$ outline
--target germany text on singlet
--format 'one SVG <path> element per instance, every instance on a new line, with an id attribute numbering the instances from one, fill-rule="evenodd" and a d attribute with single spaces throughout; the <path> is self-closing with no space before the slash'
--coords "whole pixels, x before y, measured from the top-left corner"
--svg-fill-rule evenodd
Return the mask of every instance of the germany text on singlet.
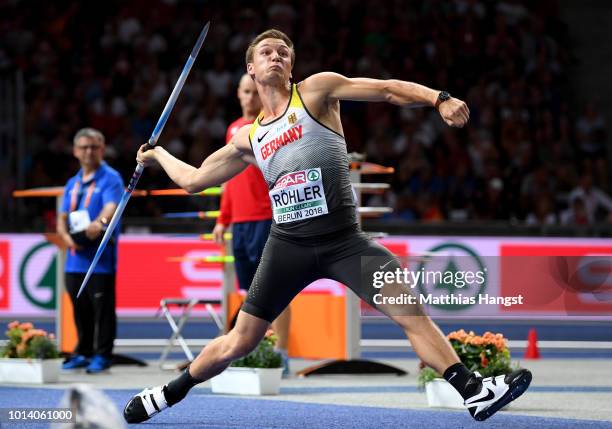
<path id="1" fill-rule="evenodd" d="M 254 123 L 250 131 L 249 138 L 258 164 L 268 185 L 274 220 L 272 231 L 278 234 L 294 236 L 309 236 L 325 234 L 346 228 L 356 223 L 355 206 L 349 175 L 349 164 L 344 137 L 318 122 L 308 111 L 303 103 L 296 85 L 294 83 L 288 105 L 283 115 L 267 123 L 261 114 Z"/>

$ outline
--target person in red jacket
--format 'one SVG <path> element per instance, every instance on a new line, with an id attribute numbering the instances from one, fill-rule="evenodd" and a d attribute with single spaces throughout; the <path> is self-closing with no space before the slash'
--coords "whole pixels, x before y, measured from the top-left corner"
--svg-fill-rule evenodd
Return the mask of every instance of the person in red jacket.
<path id="1" fill-rule="evenodd" d="M 254 277 L 262 255 L 265 244 L 268 238 L 272 221 L 272 213 L 267 184 L 260 170 L 252 164 L 240 174 L 224 184 L 224 189 L 222 194 L 220 215 L 213 231 L 214 240 L 221 245 L 224 241 L 223 235 L 231 223 L 233 238 L 232 242 L 235 261 L 235 269 L 238 279 L 239 287 L 245 291 L 249 289 Z M 230 141 L 234 135 L 240 128 L 253 122 L 262 108 L 256 86 L 249 74 L 243 74 L 238 87 L 237 94 L 242 110 L 242 117 L 233 122 L 228 128 L 226 134 L 226 143 Z M 290 307 L 286 308 L 271 325 L 278 337 L 277 348 L 283 357 L 284 367 L 284 374 L 288 375 L 288 358 L 287 354 L 290 318 Z"/>

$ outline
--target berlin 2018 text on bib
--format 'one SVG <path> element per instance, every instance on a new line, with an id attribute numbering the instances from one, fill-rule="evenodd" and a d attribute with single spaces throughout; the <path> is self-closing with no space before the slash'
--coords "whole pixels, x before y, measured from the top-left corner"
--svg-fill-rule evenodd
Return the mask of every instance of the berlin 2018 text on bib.
<path id="1" fill-rule="evenodd" d="M 269 193 L 272 205 L 274 219 L 277 224 L 307 219 L 323 215 L 328 213 L 328 209 L 324 191 L 321 171 L 320 167 L 287 174 L 278 179 L 275 186 Z"/>

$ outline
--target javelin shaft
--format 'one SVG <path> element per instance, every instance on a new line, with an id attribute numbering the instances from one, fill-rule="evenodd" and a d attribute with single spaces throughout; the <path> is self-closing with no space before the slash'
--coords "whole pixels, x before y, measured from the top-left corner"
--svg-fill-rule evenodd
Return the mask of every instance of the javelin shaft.
<path id="1" fill-rule="evenodd" d="M 142 165 L 138 164 L 133 174 L 127 189 L 125 190 L 109 224 L 100 243 L 84 279 L 77 294 L 77 298 L 80 296 L 92 274 L 108 242 L 112 236 L 114 230 L 119 221 L 119 220 L 136 185 L 144 169 Z"/>
<path id="2" fill-rule="evenodd" d="M 208 32 L 210 22 L 207 22 L 202 31 L 180 75 L 148 142 L 149 147 L 153 148 L 157 141 L 166 123 L 186 80 L 188 75 L 204 41 Z M 142 165 L 138 164 L 123 195 L 119 204 L 113 215 L 95 255 L 77 294 L 77 298 L 80 296 L 93 272 L 106 246 L 112 235 L 114 230 L 141 175 L 144 169 Z"/>

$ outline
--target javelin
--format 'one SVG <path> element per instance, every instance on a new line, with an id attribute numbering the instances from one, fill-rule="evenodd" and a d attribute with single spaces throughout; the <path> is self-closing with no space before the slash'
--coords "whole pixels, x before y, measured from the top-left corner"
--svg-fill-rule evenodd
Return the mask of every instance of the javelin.
<path id="1" fill-rule="evenodd" d="M 185 65 L 157 123 L 150 138 L 147 143 L 150 149 L 154 147 L 164 127 L 180 93 L 187 77 L 208 33 L 210 22 L 207 22 L 200 34 L 198 39 Z M 84 289 L 113 232 L 144 169 L 143 165 L 138 164 L 122 197 L 107 228 L 90 266 L 77 294 L 77 299 Z"/>

